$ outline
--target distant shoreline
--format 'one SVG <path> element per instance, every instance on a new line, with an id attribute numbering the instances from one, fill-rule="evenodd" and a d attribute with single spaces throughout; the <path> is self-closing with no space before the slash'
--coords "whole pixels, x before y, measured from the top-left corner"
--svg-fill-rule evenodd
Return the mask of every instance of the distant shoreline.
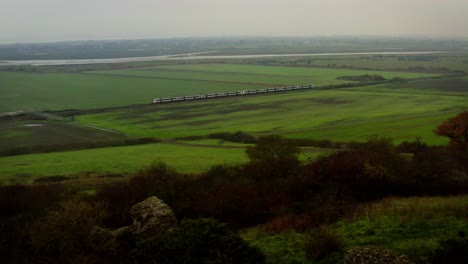
<path id="1" fill-rule="evenodd" d="M 208 51 L 206 52 L 191 53 L 159 56 L 136 57 L 122 58 L 98 59 L 87 59 L 65 60 L 5 60 L 0 62 L 0 66 L 19 65 L 48 66 L 57 65 L 77 65 L 90 64 L 113 63 L 138 62 L 147 61 L 157 61 L 180 60 L 199 60 L 222 59 L 238 59 L 259 58 L 282 57 L 304 57 L 327 56 L 337 56 L 360 55 L 420 55 L 446 53 L 452 53 L 454 52 L 440 51 L 402 51 L 364 52 L 329 53 L 317 53 L 295 54 L 268 54 L 246 55 L 211 55 L 198 56 L 201 54 L 212 53 L 217 51 Z"/>

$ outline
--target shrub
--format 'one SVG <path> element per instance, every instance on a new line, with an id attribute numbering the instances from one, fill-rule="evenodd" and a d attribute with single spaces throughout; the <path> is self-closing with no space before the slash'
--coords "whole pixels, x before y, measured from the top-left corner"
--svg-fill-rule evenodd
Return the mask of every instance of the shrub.
<path id="1" fill-rule="evenodd" d="M 242 143 L 246 144 L 251 143 L 256 143 L 257 141 L 255 137 L 245 132 L 241 131 L 238 131 L 234 133 L 224 132 L 215 133 L 208 135 L 208 138 L 215 139 L 221 139 L 227 141 Z"/>
<path id="2" fill-rule="evenodd" d="M 414 141 L 405 141 L 399 144 L 396 148 L 397 151 L 401 153 L 410 153 L 414 154 L 419 153 L 428 149 L 428 145 L 420 140 L 422 139 L 420 138 L 418 138 Z"/>
<path id="3" fill-rule="evenodd" d="M 337 250 L 341 247 L 343 243 L 340 236 L 333 230 L 327 227 L 322 226 L 316 230 L 312 231 L 309 235 L 306 241 L 306 252 L 308 259 L 314 262 L 321 259 L 325 257 L 331 253 Z"/>
<path id="4" fill-rule="evenodd" d="M 6 218 L 21 215 L 36 216 L 41 214 L 45 210 L 56 205 L 60 201 L 61 197 L 65 195 L 66 191 L 63 185 L 57 184 L 50 184 L 46 185 L 24 185 L 0 186 L 0 218 Z"/>
<path id="5" fill-rule="evenodd" d="M 225 225 L 211 219 L 199 219 L 197 220 L 185 220 L 178 226 L 161 237 L 151 241 L 138 240 L 134 247 L 130 249 L 129 258 L 131 263 L 155 263 L 162 264 L 166 263 L 170 264 L 187 263 L 214 263 L 225 264 L 246 263 L 259 264 L 264 263 L 264 256 L 257 249 L 250 246 Z"/>
<path id="6" fill-rule="evenodd" d="M 250 160 L 251 165 L 257 169 L 256 173 L 259 179 L 269 180 L 275 178 L 284 178 L 293 174 L 296 172 L 300 164 L 298 157 L 301 151 L 293 142 L 276 135 L 269 135 L 267 136 L 263 136 L 259 138 L 257 144 L 254 146 L 248 146 L 246 149 L 246 153 Z"/>
<path id="7" fill-rule="evenodd" d="M 431 257 L 431 263 L 436 264 L 443 264 L 447 263 L 454 264 L 463 264 L 468 263 L 468 240 L 462 236 L 457 238 L 443 240 L 439 242 L 439 246 Z"/>
<path id="8" fill-rule="evenodd" d="M 154 195 L 163 200 L 171 206 L 176 197 L 180 192 L 175 189 L 183 189 L 183 182 L 178 179 L 182 176 L 162 162 L 155 162 L 146 169 L 141 171 L 129 179 L 128 181 L 115 183 L 100 190 L 96 195 L 95 200 L 104 203 L 109 210 L 109 214 L 105 221 L 106 225 L 114 227 L 119 227 L 129 224 L 131 221 L 129 213 L 130 209 L 134 204 Z"/>
<path id="9" fill-rule="evenodd" d="M 105 215 L 105 210 L 102 204 L 92 204 L 75 199 L 64 202 L 60 204 L 61 209 L 51 211 L 44 217 L 39 219 L 31 226 L 30 230 L 32 250 L 35 252 L 35 259 L 50 263 L 66 263 L 77 257 L 89 255 L 93 252 L 93 248 L 91 237 L 92 228 L 101 222 Z"/>
<path id="10" fill-rule="evenodd" d="M 34 183 L 52 183 L 66 181 L 70 179 L 70 177 L 65 176 L 61 176 L 59 175 L 57 176 L 51 176 L 39 178 L 34 180 Z"/>

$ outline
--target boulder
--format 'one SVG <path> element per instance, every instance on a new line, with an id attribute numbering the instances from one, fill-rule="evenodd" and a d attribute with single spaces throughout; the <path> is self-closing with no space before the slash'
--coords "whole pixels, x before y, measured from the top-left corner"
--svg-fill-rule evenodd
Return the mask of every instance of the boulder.
<path id="1" fill-rule="evenodd" d="M 130 213 L 133 223 L 129 228 L 134 233 L 142 235 L 149 237 L 156 236 L 167 231 L 172 228 L 176 225 L 176 218 L 171 208 L 161 200 L 154 196 L 153 196 L 141 202 L 136 204 L 131 208 Z"/>
<path id="2" fill-rule="evenodd" d="M 153 196 L 145 200 L 132 206 L 130 212 L 133 222 L 131 225 L 112 230 L 96 226 L 92 229 L 92 241 L 94 249 L 99 252 L 105 252 L 110 253 L 115 251 L 118 246 L 118 238 L 128 234 L 137 234 L 149 238 L 153 238 L 166 232 L 175 226 L 177 222 L 174 214 L 171 208 L 161 200 L 154 196 Z"/>
<path id="3" fill-rule="evenodd" d="M 402 255 L 390 250 L 376 247 L 372 246 L 364 246 L 360 247 L 356 247 L 346 251 L 344 258 L 344 263 L 347 264 L 415 264 L 408 256 Z"/>

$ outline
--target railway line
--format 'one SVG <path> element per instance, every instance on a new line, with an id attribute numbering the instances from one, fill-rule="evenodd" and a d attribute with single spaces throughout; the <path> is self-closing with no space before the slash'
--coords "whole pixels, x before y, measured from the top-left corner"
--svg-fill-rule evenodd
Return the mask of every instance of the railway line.
<path id="1" fill-rule="evenodd" d="M 158 104 L 176 102 L 186 101 L 201 100 L 226 97 L 243 96 L 258 94 L 270 93 L 287 92 L 302 90 L 306 90 L 315 88 L 315 84 L 308 84 L 306 85 L 288 86 L 268 88 L 249 90 L 244 90 L 225 92 L 217 93 L 203 94 L 183 96 L 170 97 L 158 98 L 153 98 L 153 104 Z"/>

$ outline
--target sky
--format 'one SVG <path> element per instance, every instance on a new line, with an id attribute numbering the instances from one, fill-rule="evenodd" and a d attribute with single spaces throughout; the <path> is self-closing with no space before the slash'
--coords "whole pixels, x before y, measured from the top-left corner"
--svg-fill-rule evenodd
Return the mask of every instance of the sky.
<path id="1" fill-rule="evenodd" d="M 461 37 L 468 38 L 468 0 L 0 0 L 0 43 L 61 41 L 66 40 L 158 38 L 181 37 L 234 36 L 306 36 L 329 35 L 418 36 L 437 37 Z"/>

